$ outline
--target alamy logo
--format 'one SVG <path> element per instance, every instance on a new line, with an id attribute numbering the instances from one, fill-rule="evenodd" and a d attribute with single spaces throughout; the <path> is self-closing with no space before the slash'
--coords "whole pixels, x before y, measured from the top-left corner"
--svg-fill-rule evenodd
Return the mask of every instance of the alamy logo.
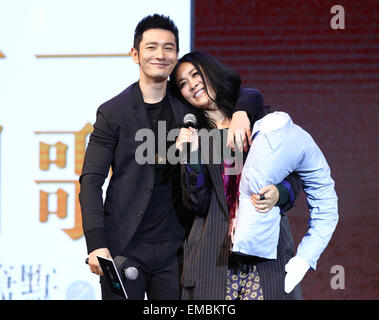
<path id="1" fill-rule="evenodd" d="M 345 270 L 343 266 L 339 265 L 333 265 L 330 271 L 331 274 L 335 274 L 331 279 L 330 284 L 332 289 L 334 290 L 341 289 L 345 289 Z"/>
<path id="2" fill-rule="evenodd" d="M 339 5 L 333 5 L 335 6 L 331 7 L 330 13 L 335 15 L 331 18 L 330 22 L 330 25 L 333 30 L 345 29 L 345 11 L 343 6 Z"/>
<path id="3" fill-rule="evenodd" d="M 157 138 L 152 130 L 144 128 L 137 131 L 135 137 L 135 141 L 141 142 L 135 152 L 135 159 L 137 163 L 141 165 L 146 164 L 155 164 L 157 163 L 164 164 L 168 163 L 173 165 L 186 163 L 195 164 L 220 164 L 224 161 L 235 165 L 230 167 L 225 167 L 225 174 L 230 175 L 236 175 L 242 172 L 243 152 L 234 151 L 222 145 L 227 139 L 227 134 L 226 130 L 210 129 L 212 130 L 201 129 L 196 132 L 199 139 L 199 148 L 190 152 L 185 147 L 181 153 L 176 148 L 175 142 L 180 132 L 180 129 L 173 129 L 167 132 L 166 121 L 158 121 L 158 134 Z"/>

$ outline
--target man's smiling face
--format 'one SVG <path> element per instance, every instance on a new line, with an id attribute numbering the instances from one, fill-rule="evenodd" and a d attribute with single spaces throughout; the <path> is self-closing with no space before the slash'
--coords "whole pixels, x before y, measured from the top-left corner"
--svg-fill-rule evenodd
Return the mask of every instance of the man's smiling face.
<path id="1" fill-rule="evenodd" d="M 132 48 L 132 56 L 135 63 L 139 64 L 140 68 L 140 79 L 146 82 L 160 82 L 166 80 L 172 71 L 176 64 L 178 59 L 178 54 L 176 46 L 175 35 L 170 31 L 163 29 L 149 29 L 143 33 L 142 39 L 139 45 L 139 49 Z"/>

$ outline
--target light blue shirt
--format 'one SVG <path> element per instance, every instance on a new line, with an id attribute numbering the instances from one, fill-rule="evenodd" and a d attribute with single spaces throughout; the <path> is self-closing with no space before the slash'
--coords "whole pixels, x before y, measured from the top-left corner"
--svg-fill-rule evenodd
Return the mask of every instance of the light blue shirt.
<path id="1" fill-rule="evenodd" d="M 310 214 L 309 229 L 297 248 L 297 255 L 304 259 L 312 269 L 316 269 L 317 261 L 330 240 L 338 222 L 338 212 L 337 197 L 334 187 L 334 183 L 330 173 L 330 169 L 322 152 L 309 134 L 299 126 L 293 123 L 289 115 L 283 112 L 275 112 L 267 115 L 255 123 L 252 135 L 254 139 L 243 168 L 239 190 L 240 192 L 236 226 L 232 251 L 270 259 L 276 259 L 280 224 L 280 209 L 276 207 L 266 213 L 258 213 L 252 203 L 250 197 L 252 193 L 257 193 L 261 188 L 270 184 L 278 184 L 294 171 L 298 173 L 303 183 L 303 189 L 306 195 Z"/>

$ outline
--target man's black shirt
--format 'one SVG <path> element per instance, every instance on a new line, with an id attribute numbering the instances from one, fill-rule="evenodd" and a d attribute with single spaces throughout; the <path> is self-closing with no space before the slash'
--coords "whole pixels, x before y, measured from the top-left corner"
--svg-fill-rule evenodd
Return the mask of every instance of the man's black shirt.
<path id="1" fill-rule="evenodd" d="M 164 163 L 158 163 L 154 164 L 154 187 L 147 192 L 152 192 L 151 198 L 135 235 L 135 238 L 142 241 L 151 242 L 161 241 L 185 237 L 185 228 L 180 222 L 180 214 L 184 214 L 180 210 L 181 195 L 180 182 L 180 165 L 171 165 L 166 159 Z M 169 130 L 177 127 L 173 112 L 166 96 L 161 102 L 153 104 L 144 103 L 150 119 L 151 127 L 153 131 L 155 139 L 155 153 L 158 154 L 158 121 L 165 121 L 166 125 L 166 137 Z M 171 141 L 166 143 L 166 151 L 175 142 Z M 162 159 L 166 158 L 166 154 L 159 154 L 157 158 Z"/>

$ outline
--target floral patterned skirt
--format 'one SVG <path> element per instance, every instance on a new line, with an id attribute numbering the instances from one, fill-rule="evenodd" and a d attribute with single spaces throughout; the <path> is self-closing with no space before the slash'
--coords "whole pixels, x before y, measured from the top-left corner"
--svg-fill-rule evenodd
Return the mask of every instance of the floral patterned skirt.
<path id="1" fill-rule="evenodd" d="M 250 270 L 245 270 L 230 268 L 228 269 L 227 282 L 226 300 L 263 300 L 264 298 L 260 282 L 260 278 L 255 265 L 248 269 Z"/>

